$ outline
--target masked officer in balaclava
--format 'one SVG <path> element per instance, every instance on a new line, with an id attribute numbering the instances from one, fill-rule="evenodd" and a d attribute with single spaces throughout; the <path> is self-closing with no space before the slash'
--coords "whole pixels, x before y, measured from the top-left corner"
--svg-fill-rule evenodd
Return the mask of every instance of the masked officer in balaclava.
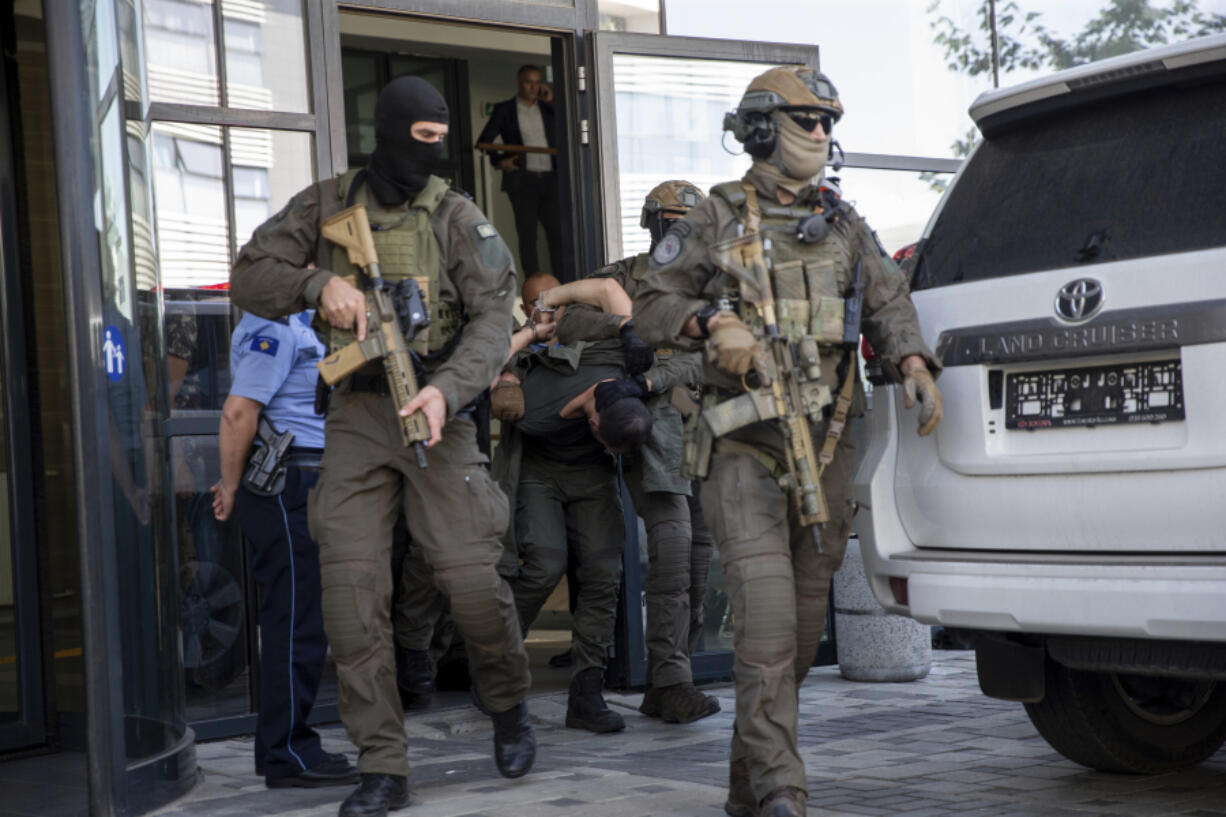
<path id="1" fill-rule="evenodd" d="M 725 124 L 755 161 L 744 179 L 715 186 L 708 198 L 672 227 L 654 251 L 635 304 L 635 321 L 645 341 L 705 352 L 703 414 L 687 441 L 687 466 L 704 478 L 701 500 L 718 547 L 734 621 L 736 716 L 731 748 L 729 794 L 724 810 L 734 817 L 796 817 L 805 813 L 806 775 L 797 747 L 797 688 L 815 658 L 824 622 L 830 578 L 841 562 L 849 530 L 852 450 L 844 421 L 862 411 L 863 391 L 856 386 L 856 304 L 862 304 L 862 329 L 894 378 L 904 382 L 910 406 L 921 397 L 920 434 L 932 433 L 940 419 L 940 399 L 931 374 L 939 365 L 922 339 L 907 284 L 863 220 L 821 176 L 829 154 L 831 130 L 844 111 L 833 86 L 824 75 L 806 66 L 774 67 L 753 80 Z M 824 460 L 819 481 L 827 509 L 824 526 L 806 526 L 789 484 L 784 426 L 741 400 L 748 388 L 768 386 L 770 351 L 764 327 L 770 317 L 805 380 L 806 416 L 801 416 Z M 775 310 L 767 309 L 746 264 L 760 257 L 752 268 L 770 276 Z"/>
<path id="2" fill-rule="evenodd" d="M 320 222 L 350 205 L 365 203 L 384 280 L 391 282 L 415 276 L 427 298 L 432 323 L 412 340 L 426 371 L 420 393 L 405 407 L 394 406 L 380 362 L 375 360 L 336 385 L 328 409 L 321 477 L 310 501 L 310 530 L 319 543 L 324 623 L 338 669 L 339 711 L 351 739 L 359 749 L 360 786 L 340 807 L 340 817 L 377 817 L 409 804 L 407 742 L 397 685 L 390 611 L 393 579 L 389 570 L 393 526 L 402 508 L 414 543 L 419 544 L 440 588 L 449 596 L 455 625 L 467 646 L 476 703 L 493 717 L 496 766 L 504 776 L 517 777 L 531 769 L 536 743 L 523 700 L 531 679 L 510 589 L 494 569 L 508 515 L 507 500 L 488 475 L 487 460 L 478 450 L 471 407 L 499 370 L 509 348 L 515 274 L 508 249 L 477 207 L 430 172 L 441 156 L 449 115 L 444 99 L 423 79 L 401 76 L 384 87 L 374 107 L 377 145 L 367 168 L 309 186 L 254 232 L 233 268 L 231 295 L 240 308 L 271 319 L 315 307 L 330 349 L 335 350 L 366 334 L 365 295 L 342 277 L 357 274 L 345 250 L 320 237 Z M 396 409 L 403 417 L 421 409 L 431 433 L 424 470 L 401 438 Z"/>
<path id="3" fill-rule="evenodd" d="M 636 511 L 643 519 L 647 534 L 648 566 L 644 585 L 646 608 L 647 688 L 639 711 L 670 723 L 689 723 L 720 711 L 718 700 L 697 690 L 692 681 L 690 659 L 701 625 L 702 602 L 712 551 L 712 540 L 703 519 L 701 507 L 688 479 L 681 477 L 682 417 L 672 398 L 675 387 L 687 393 L 696 388 L 701 372 L 701 353 L 656 349 L 656 362 L 641 378 L 627 377 L 620 384 L 621 390 L 645 400 L 653 416 L 652 436 L 638 453 L 623 457 L 623 472 Z M 646 196 L 639 224 L 650 233 L 652 250 L 674 223 L 705 198 L 696 185 L 682 180 L 668 180 L 656 186 Z M 620 316 L 603 313 L 593 307 L 579 304 L 569 306 L 558 321 L 558 338 L 564 344 L 615 338 L 629 326 Z M 588 277 L 612 279 L 632 298 L 649 266 L 649 253 L 640 253 L 598 269 Z"/>

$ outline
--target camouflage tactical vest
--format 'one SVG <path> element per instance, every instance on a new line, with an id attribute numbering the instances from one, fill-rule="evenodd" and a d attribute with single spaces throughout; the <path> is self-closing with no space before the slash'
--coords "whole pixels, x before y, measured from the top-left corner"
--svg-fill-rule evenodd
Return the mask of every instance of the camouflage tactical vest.
<path id="1" fill-rule="evenodd" d="M 797 237 L 797 226 L 801 220 L 819 211 L 808 207 L 785 206 L 772 202 L 762 202 L 758 226 L 774 294 L 776 315 L 780 333 L 799 345 L 808 339 L 814 340 L 824 356 L 834 353 L 843 339 L 844 304 L 842 295 L 848 291 L 853 275 L 851 267 L 851 250 L 838 230 L 832 230 L 820 243 L 804 244 Z M 744 182 L 729 182 L 713 187 L 711 193 L 723 199 L 745 227 L 746 238 L 752 230 L 749 196 Z M 742 297 L 736 279 L 730 275 L 731 287 L 721 294 L 756 334 L 763 335 L 763 321 L 756 308 Z"/>
<path id="2" fill-rule="evenodd" d="M 850 289 L 852 252 L 841 232 L 833 228 L 821 242 L 803 243 L 798 238 L 798 223 L 820 210 L 761 203 L 749 183 L 731 182 L 713 187 L 710 194 L 725 200 L 739 222 L 738 236 L 711 247 L 713 263 L 726 274 L 727 286 L 720 294 L 721 307 L 734 309 L 761 340 L 766 338 L 765 308 L 760 310 L 750 289 L 759 278 L 755 270 L 764 265 L 774 296 L 774 315 L 781 336 L 792 342 L 797 366 L 792 369 L 799 383 L 802 414 L 815 424 L 822 420 L 836 390 L 840 389 L 837 365 L 847 356 L 843 348 L 843 293 Z M 752 446 L 720 439 L 750 424 L 779 417 L 780 405 L 768 389 L 752 389 L 728 398 L 727 392 L 740 390 L 730 382 L 704 395 L 701 414 L 690 418 L 685 429 L 682 474 L 694 478 L 705 478 L 712 449 L 723 447 L 751 452 L 776 477 L 791 471 Z M 823 456 L 833 453 L 852 401 L 847 388 L 854 381 L 850 376 L 842 381 L 843 389 L 826 434 Z"/>
<path id="3" fill-rule="evenodd" d="M 365 204 L 382 277 L 390 283 L 412 277 L 416 279 L 429 307 L 431 321 L 427 330 L 411 340 L 413 349 L 423 356 L 443 349 L 461 327 L 461 313 L 453 305 L 440 302 L 441 252 L 429 220 L 450 188 L 444 180 L 431 175 L 426 186 L 407 206 L 384 208 L 371 196 L 367 184 L 351 189 L 359 170 L 351 170 L 338 179 L 337 195 L 346 205 Z M 356 275 L 360 271 L 348 261 L 347 251 L 334 245 L 331 270 L 341 276 Z M 329 350 L 339 349 L 354 340 L 353 333 L 331 328 L 329 334 Z"/>

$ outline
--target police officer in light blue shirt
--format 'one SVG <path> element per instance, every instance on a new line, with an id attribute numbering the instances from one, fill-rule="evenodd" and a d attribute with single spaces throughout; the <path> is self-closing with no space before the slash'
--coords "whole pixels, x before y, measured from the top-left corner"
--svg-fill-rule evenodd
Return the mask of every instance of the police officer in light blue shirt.
<path id="1" fill-rule="evenodd" d="M 219 434 L 221 480 L 213 486 L 215 518 L 224 522 L 233 514 L 251 545 L 251 569 L 260 589 L 261 689 L 255 744 L 255 767 L 269 788 L 349 785 L 358 782 L 358 773 L 344 755 L 324 753 L 317 733 L 307 725 L 324 666 L 327 646 L 322 617 L 318 547 L 308 534 L 307 495 L 318 479 L 318 463 L 324 443 L 324 419 L 313 411 L 318 362 L 325 352 L 310 325 L 312 313 L 305 310 L 282 322 L 245 314 L 231 335 L 231 389 L 223 408 Z M 279 494 L 265 495 L 242 484 L 243 472 L 255 444 L 261 414 L 278 433 L 292 432 L 294 436 L 287 458 L 284 488 Z"/>

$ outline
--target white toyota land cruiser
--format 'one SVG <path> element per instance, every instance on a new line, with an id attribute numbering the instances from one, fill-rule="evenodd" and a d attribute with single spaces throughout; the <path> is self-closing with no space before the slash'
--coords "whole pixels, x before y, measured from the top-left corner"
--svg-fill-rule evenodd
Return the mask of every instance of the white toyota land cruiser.
<path id="1" fill-rule="evenodd" d="M 990 696 L 1023 702 L 1037 730 L 1060 754 L 1101 770 L 1153 773 L 1195 764 L 1216 752 L 1226 739 L 1226 36 L 1214 36 L 1095 63 L 978 97 L 970 111 L 984 138 L 954 179 L 924 232 L 912 272 L 913 297 L 926 338 L 943 362 L 944 420 L 933 437 L 919 438 L 897 387 L 878 391 L 868 421 L 868 445 L 856 479 L 858 526 L 872 590 L 888 610 L 965 632 L 974 641 L 981 689 Z"/>

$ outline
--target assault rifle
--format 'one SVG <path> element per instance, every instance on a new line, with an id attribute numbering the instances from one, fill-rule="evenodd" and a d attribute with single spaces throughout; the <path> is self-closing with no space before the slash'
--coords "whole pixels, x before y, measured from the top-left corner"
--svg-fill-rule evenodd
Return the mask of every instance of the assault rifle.
<path id="1" fill-rule="evenodd" d="M 353 342 L 325 358 L 317 364 L 322 378 L 330 387 L 373 360 L 382 360 L 392 399 L 397 412 L 419 392 L 413 356 L 407 340 L 429 323 L 429 316 L 415 280 L 406 278 L 408 294 L 400 299 L 404 314 L 403 321 L 382 277 L 365 206 L 357 204 L 335 214 L 321 224 L 322 236 L 348 251 L 349 261 L 361 270 L 360 283 L 366 297 L 367 335 L 365 340 Z M 419 467 L 426 468 L 425 443 L 431 435 L 424 415 L 420 410 L 407 417 L 399 417 L 403 445 L 414 446 Z"/>
<path id="2" fill-rule="evenodd" d="M 757 376 L 759 390 L 768 390 L 773 404 L 769 413 L 778 419 L 785 439 L 787 475 L 780 480 L 795 500 L 801 524 L 810 528 L 816 552 L 823 552 L 820 532 L 815 526 L 826 521 L 829 516 L 820 484 L 819 462 L 809 425 L 810 417 L 815 418 L 828 400 L 828 391 L 823 402 L 815 401 L 803 384 L 820 379 L 820 356 L 816 343 L 794 345 L 779 329 L 774 296 L 763 240 L 757 230 L 756 199 L 750 209 L 749 230 L 724 248 L 717 263 L 741 282 L 741 298 L 753 304 L 763 321 L 766 337 L 753 359 L 753 370 Z"/>

